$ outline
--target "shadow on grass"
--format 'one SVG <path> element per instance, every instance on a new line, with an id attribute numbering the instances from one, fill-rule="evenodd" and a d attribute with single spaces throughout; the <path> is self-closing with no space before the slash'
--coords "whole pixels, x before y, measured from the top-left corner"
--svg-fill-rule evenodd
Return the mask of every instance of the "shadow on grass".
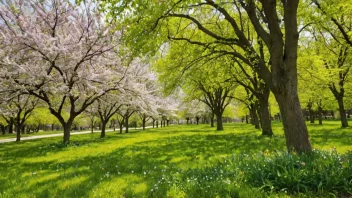
<path id="1" fill-rule="evenodd" d="M 223 157 L 239 153 L 253 153 L 266 150 L 285 149 L 285 140 L 280 131 L 282 127 L 279 123 L 274 123 L 274 132 L 276 129 L 278 135 L 273 138 L 262 137 L 259 130 L 255 130 L 251 125 L 240 124 L 234 125 L 225 125 L 225 131 L 218 132 L 206 125 L 173 126 L 145 131 L 132 131 L 128 134 L 107 133 L 107 137 L 99 140 L 99 134 L 82 135 L 78 137 L 72 136 L 73 141 L 68 146 L 64 146 L 59 142 L 62 138 L 36 140 L 20 143 L 3 144 L 0 148 L 0 167 L 4 167 L 0 171 L 0 197 L 26 197 L 30 196 L 41 197 L 166 197 L 170 188 L 169 179 L 181 175 L 185 180 L 185 172 L 195 169 L 201 169 L 205 172 L 213 167 Z M 332 132 L 330 128 L 325 130 L 313 127 L 309 132 L 313 143 L 317 145 L 326 144 L 325 138 L 338 144 L 350 145 L 343 131 L 339 130 Z M 74 157 L 58 155 L 62 158 L 51 158 L 50 155 L 71 152 L 83 152 L 81 156 L 78 154 Z M 124 142 L 135 139 L 139 140 L 124 146 Z M 92 154 L 96 150 L 107 151 Z M 112 145 L 119 145 L 117 148 Z M 188 181 L 179 181 L 185 183 Z"/>
<path id="2" fill-rule="evenodd" d="M 271 149 L 281 149 L 283 144 L 282 140 L 273 139 L 260 137 L 253 132 L 252 134 L 223 134 L 220 132 L 216 134 L 201 135 L 197 134 L 180 135 L 172 137 L 166 136 L 156 140 L 141 142 L 137 144 L 116 149 L 108 153 L 94 156 L 89 156 L 73 159 L 68 159 L 61 162 L 55 160 L 49 161 L 28 162 L 14 161 L 6 163 L 11 166 L 11 170 L 15 170 L 19 173 L 13 178 L 9 178 L 8 184 L 0 187 L 2 191 L 13 188 L 12 183 L 23 183 L 26 181 L 31 181 L 19 189 L 15 189 L 17 193 L 25 195 L 28 191 L 39 197 L 54 197 L 59 195 L 65 197 L 85 197 L 102 195 L 103 197 L 108 196 L 119 195 L 127 197 L 138 197 L 142 196 L 161 197 L 166 197 L 168 188 L 163 186 L 168 185 L 165 178 L 172 177 L 172 175 L 193 168 L 203 168 L 210 167 L 217 162 L 221 156 L 226 156 L 241 152 L 254 152 L 260 150 Z M 10 151 L 6 153 L 7 158 L 15 154 L 19 158 L 27 156 L 45 157 L 45 153 L 50 152 L 60 152 L 67 149 L 55 146 L 55 142 L 47 145 L 37 145 L 38 149 L 29 150 L 25 151 L 26 154 Z M 118 141 L 122 136 L 115 135 L 104 139 L 86 139 L 76 142 L 76 144 L 70 145 L 71 149 L 76 146 L 101 146 L 108 141 Z M 149 131 L 145 133 L 153 133 L 153 131 Z M 24 176 L 23 172 L 28 172 Z M 186 133 L 193 131 L 189 130 Z"/>

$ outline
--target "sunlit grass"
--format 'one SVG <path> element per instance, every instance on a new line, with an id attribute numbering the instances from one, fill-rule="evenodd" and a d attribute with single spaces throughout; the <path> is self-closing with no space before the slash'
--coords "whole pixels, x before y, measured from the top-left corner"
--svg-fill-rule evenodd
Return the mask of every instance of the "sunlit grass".
<path id="1" fill-rule="evenodd" d="M 242 182 L 241 171 L 235 170 L 225 173 L 219 173 L 223 160 L 227 157 L 242 153 L 256 153 L 267 150 L 285 150 L 285 142 L 281 123 L 274 123 L 275 138 L 260 137 L 261 132 L 246 124 L 225 124 L 225 131 L 219 132 L 207 125 L 188 125 L 172 126 L 144 131 L 136 130 L 126 134 L 108 133 L 106 138 L 100 139 L 98 133 L 72 136 L 70 144 L 66 146 L 60 143 L 63 138 L 59 137 L 11 143 L 0 144 L 0 197 L 193 197 L 197 195 L 201 197 L 231 196 L 250 197 L 264 193 L 259 189 L 251 188 Z M 352 137 L 351 128 L 341 130 L 337 121 L 330 121 L 321 126 L 313 124 L 308 124 L 312 144 L 314 148 L 325 149 L 335 148 L 340 154 L 352 149 Z M 285 197 L 285 194 L 273 194 L 269 196 Z M 233 196 L 227 193 L 232 191 Z"/>

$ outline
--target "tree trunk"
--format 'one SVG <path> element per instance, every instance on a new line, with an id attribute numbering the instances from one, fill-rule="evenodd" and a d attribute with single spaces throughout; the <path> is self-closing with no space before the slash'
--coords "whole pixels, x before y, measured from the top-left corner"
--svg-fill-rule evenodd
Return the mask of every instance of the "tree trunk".
<path id="1" fill-rule="evenodd" d="M 319 125 L 322 125 L 323 116 L 322 113 L 322 107 L 320 106 L 318 106 L 318 113 Z"/>
<path id="2" fill-rule="evenodd" d="M 253 111 L 255 112 L 253 113 L 254 119 L 254 123 L 255 129 L 260 129 L 261 128 L 260 125 L 258 115 L 255 109 Z"/>
<path id="3" fill-rule="evenodd" d="M 249 108 L 250 122 L 251 125 L 255 125 L 254 117 L 253 113 L 253 109 L 251 108 Z"/>
<path id="4" fill-rule="evenodd" d="M 269 110 L 269 105 L 267 100 L 263 99 L 264 100 L 259 100 L 259 109 L 261 117 L 262 133 L 263 136 L 273 136 L 273 134 L 271 122 L 271 118 Z"/>
<path id="5" fill-rule="evenodd" d="M 344 128 L 349 126 L 348 123 L 346 115 L 346 111 L 345 111 L 343 98 L 342 97 L 337 99 L 338 101 L 339 110 L 341 123 L 341 127 Z"/>
<path id="6" fill-rule="evenodd" d="M 307 127 L 305 123 L 302 110 L 300 104 L 298 96 L 297 89 L 293 89 L 289 90 L 282 88 L 282 94 L 274 94 L 279 105 L 280 110 L 280 114 L 283 124 L 286 141 L 286 146 L 289 152 L 292 151 L 296 151 L 300 153 L 303 152 L 311 152 L 312 148 L 309 140 Z"/>
<path id="7" fill-rule="evenodd" d="M 216 117 L 217 119 L 217 131 L 221 131 L 224 130 L 223 125 L 222 118 L 222 114 L 221 113 L 217 113 Z"/>
<path id="8" fill-rule="evenodd" d="M 160 128 L 164 127 L 163 126 L 163 120 L 161 120 L 160 123 Z"/>
<path id="9" fill-rule="evenodd" d="M 201 118 L 197 117 L 196 118 L 196 124 L 199 125 L 199 119 Z"/>
<path id="10" fill-rule="evenodd" d="M 22 126 L 17 124 L 16 129 L 17 127 L 16 134 L 16 142 L 19 142 L 21 139 L 21 130 Z"/>
<path id="11" fill-rule="evenodd" d="M 153 118 L 152 123 L 152 127 L 155 128 L 155 120 Z"/>
<path id="12" fill-rule="evenodd" d="M 256 109 L 257 109 L 256 105 L 252 104 L 254 105 L 251 105 L 251 110 L 250 108 L 251 116 L 252 120 L 251 118 L 251 124 L 255 126 L 255 129 L 260 129 L 258 115 Z"/>
<path id="13" fill-rule="evenodd" d="M 120 122 L 119 123 L 119 128 L 120 134 L 122 134 L 123 128 L 123 121 L 122 121 Z"/>
<path id="14" fill-rule="evenodd" d="M 70 134 L 72 123 L 68 122 L 64 124 L 63 123 L 64 133 L 63 140 L 64 144 L 69 143 L 70 139 Z"/>
<path id="15" fill-rule="evenodd" d="M 93 133 L 94 127 L 94 122 L 91 122 L 91 133 Z"/>
<path id="16" fill-rule="evenodd" d="M 114 132 L 115 130 L 116 132 L 116 120 L 112 119 L 114 120 L 111 120 L 111 124 Z"/>
<path id="17" fill-rule="evenodd" d="M 248 115 L 245 116 L 246 124 L 249 124 Z"/>
<path id="18" fill-rule="evenodd" d="M 158 128 L 159 124 L 158 119 L 156 122 L 156 128 Z"/>
<path id="19" fill-rule="evenodd" d="M 166 120 L 163 121 L 164 127 L 166 126 Z"/>
<path id="20" fill-rule="evenodd" d="M 127 115 L 124 120 L 125 120 L 125 133 L 128 133 L 129 131 L 129 125 L 128 127 L 129 123 L 129 118 Z"/>
<path id="21" fill-rule="evenodd" d="M 100 138 L 104 138 L 106 133 L 105 134 L 107 122 L 102 121 L 101 126 L 101 134 Z"/>
<path id="22" fill-rule="evenodd" d="M 144 117 L 142 120 L 142 130 L 144 131 L 145 130 L 146 120 Z"/>
<path id="23" fill-rule="evenodd" d="M 257 114 L 258 120 L 258 124 L 259 128 L 257 129 L 261 129 L 262 123 L 261 124 L 262 121 L 260 109 L 260 106 L 258 105 L 256 105 L 255 113 Z"/>

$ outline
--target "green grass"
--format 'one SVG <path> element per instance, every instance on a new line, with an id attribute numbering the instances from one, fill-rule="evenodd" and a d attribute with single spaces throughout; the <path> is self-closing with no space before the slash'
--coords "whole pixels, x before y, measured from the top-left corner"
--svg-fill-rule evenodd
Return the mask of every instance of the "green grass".
<path id="1" fill-rule="evenodd" d="M 139 130 L 132 131 L 128 134 L 107 133 L 107 138 L 99 139 L 99 133 L 74 136 L 71 137 L 71 144 L 67 145 L 61 144 L 61 137 L 34 140 L 17 143 L 10 143 L 0 144 L 0 197 L 217 197 L 263 197 L 267 196 L 278 197 L 289 197 L 283 192 L 266 193 L 261 189 L 252 187 L 245 182 L 242 171 L 236 167 L 236 161 L 230 160 L 232 156 L 238 156 L 243 153 L 256 154 L 264 151 L 285 150 L 285 143 L 281 123 L 274 123 L 273 127 L 275 134 L 274 138 L 260 137 L 260 131 L 253 129 L 252 125 L 240 124 L 225 124 L 225 131 L 218 132 L 206 125 L 184 125 L 155 129 L 149 129 L 143 132 Z M 352 149 L 352 135 L 351 128 L 340 130 L 338 121 L 326 121 L 323 126 L 308 124 L 312 144 L 315 149 L 329 149 L 334 148 L 340 153 L 346 153 Z M 297 194 L 296 197 L 304 197 L 310 195 Z"/>

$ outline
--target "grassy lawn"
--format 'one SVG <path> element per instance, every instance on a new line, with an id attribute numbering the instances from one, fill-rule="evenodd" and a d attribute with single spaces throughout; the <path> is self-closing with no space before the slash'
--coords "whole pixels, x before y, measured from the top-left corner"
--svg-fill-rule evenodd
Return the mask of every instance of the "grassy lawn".
<path id="1" fill-rule="evenodd" d="M 248 186 L 243 180 L 242 171 L 231 167 L 236 167 L 236 163 L 226 161 L 232 156 L 244 153 L 251 154 L 285 149 L 285 142 L 281 123 L 274 123 L 275 138 L 265 138 L 260 136 L 260 131 L 253 129 L 252 125 L 240 124 L 225 124 L 225 131 L 218 132 L 206 125 L 184 125 L 155 129 L 149 129 L 145 131 L 135 130 L 127 134 L 108 133 L 106 138 L 99 139 L 99 133 L 74 136 L 71 137 L 71 145 L 61 145 L 61 137 L 34 140 L 17 143 L 10 143 L 0 144 L 0 197 L 217 197 L 262 197 L 266 196 L 279 197 L 289 197 L 284 193 L 265 194 L 262 190 Z M 330 121 L 321 126 L 308 123 L 310 138 L 314 148 L 321 149 L 329 149 L 334 148 L 340 153 L 345 153 L 352 149 L 352 135 L 351 128 L 340 130 L 338 121 Z M 299 197 L 304 197 L 304 195 L 295 195 Z"/>

